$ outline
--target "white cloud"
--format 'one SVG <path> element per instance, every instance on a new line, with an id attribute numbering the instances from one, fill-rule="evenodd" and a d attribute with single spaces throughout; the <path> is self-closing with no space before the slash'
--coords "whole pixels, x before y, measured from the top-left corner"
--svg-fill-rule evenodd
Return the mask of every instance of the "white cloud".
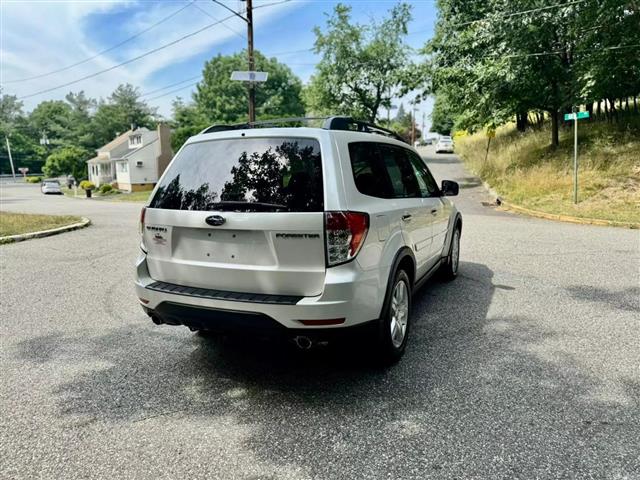
<path id="1" fill-rule="evenodd" d="M 180 8 L 181 4 L 173 2 L 120 2 L 116 1 L 30 2 L 3 1 L 0 5 L 0 78 L 5 93 L 23 96 L 74 80 L 112 66 L 170 42 L 215 21 L 191 5 L 174 17 L 132 41 L 113 51 L 71 69 L 38 79 L 15 83 L 3 83 L 10 80 L 34 76 L 72 64 L 91 56 L 146 28 Z M 215 46 L 231 39 L 237 40 L 242 48 L 242 40 L 227 28 L 217 25 L 179 43 L 124 66 L 67 87 L 23 100 L 27 109 L 31 109 L 42 100 L 63 98 L 70 91 L 84 90 L 91 97 L 105 97 L 120 83 L 128 82 L 147 90 L 158 86 L 154 81 L 154 75 L 161 70 L 208 51 L 215 55 Z M 255 10 L 256 21 L 264 22 L 274 18 L 292 6 L 296 2 Z M 100 19 L 99 15 L 104 15 L 104 22 L 109 22 L 114 30 L 114 36 L 100 42 L 90 26 Z M 229 15 L 228 11 L 209 3 L 199 3 L 200 7 L 219 20 Z M 244 32 L 246 27 L 239 18 L 226 23 L 237 32 Z M 168 115 L 171 96 L 159 105 L 161 113 Z M 115 18 L 121 19 L 123 11 L 129 14 L 125 23 L 116 23 Z M 175 82 L 181 79 L 178 71 Z"/>

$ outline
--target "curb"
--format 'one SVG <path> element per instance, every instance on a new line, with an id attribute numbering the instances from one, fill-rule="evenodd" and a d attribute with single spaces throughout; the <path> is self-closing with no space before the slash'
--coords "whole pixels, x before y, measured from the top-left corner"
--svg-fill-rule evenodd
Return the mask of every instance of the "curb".
<path id="1" fill-rule="evenodd" d="M 607 226 L 620 227 L 632 229 L 640 229 L 640 224 L 632 222 L 622 222 L 610 220 L 577 217 L 559 214 L 554 214 L 536 210 L 528 209 L 528 208 L 513 204 L 502 199 L 500 195 L 487 183 L 483 181 L 482 183 L 484 187 L 491 195 L 500 200 L 499 208 L 506 211 L 510 211 L 533 217 L 556 221 L 579 224 L 602 226 Z"/>
<path id="2" fill-rule="evenodd" d="M 0 237 L 0 244 L 14 243 L 34 238 L 41 238 L 84 228 L 91 224 L 91 220 L 83 216 L 81 222 L 52 229 L 41 231 L 9 236 Z"/>
<path id="3" fill-rule="evenodd" d="M 500 206 L 502 209 L 530 216 L 545 219 L 570 223 L 603 226 L 622 227 L 632 229 L 640 229 L 640 224 L 631 222 L 622 222 L 609 220 L 586 218 L 557 214 L 553 214 L 536 210 L 532 210 L 521 206 L 512 204 L 501 199 L 501 204 Z"/>

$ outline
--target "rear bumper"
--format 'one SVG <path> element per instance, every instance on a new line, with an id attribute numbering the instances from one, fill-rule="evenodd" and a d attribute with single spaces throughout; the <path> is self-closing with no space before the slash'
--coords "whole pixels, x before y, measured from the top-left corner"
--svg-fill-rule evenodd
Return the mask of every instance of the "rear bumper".
<path id="1" fill-rule="evenodd" d="M 205 308 L 167 302 L 163 302 L 154 310 L 142 307 L 156 324 L 182 325 L 195 329 L 215 332 L 239 334 L 250 336 L 286 337 L 290 338 L 302 335 L 315 341 L 334 340 L 350 335 L 360 336 L 374 333 L 378 322 L 374 320 L 350 326 L 338 328 L 288 328 L 266 315 L 252 312 L 225 310 Z"/>
<path id="2" fill-rule="evenodd" d="M 274 332 L 280 330 L 290 333 L 297 331 L 305 332 L 339 330 L 367 323 L 380 316 L 384 294 L 380 295 L 379 276 L 373 271 L 364 271 L 354 262 L 328 269 L 322 294 L 314 297 L 294 297 L 244 294 L 166 285 L 151 278 L 148 271 L 145 255 L 141 253 L 137 261 L 135 288 L 142 307 L 157 323 L 191 326 L 195 328 L 217 330 L 249 330 Z M 344 318 L 344 323 L 329 326 L 303 325 L 302 320 L 324 320 Z"/>

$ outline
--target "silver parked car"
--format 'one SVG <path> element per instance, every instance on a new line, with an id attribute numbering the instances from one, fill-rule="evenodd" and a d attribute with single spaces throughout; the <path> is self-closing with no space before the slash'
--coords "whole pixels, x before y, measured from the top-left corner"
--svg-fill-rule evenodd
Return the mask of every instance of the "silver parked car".
<path id="1" fill-rule="evenodd" d="M 234 331 L 246 334 L 277 332 L 292 337 L 300 349 L 310 348 L 314 342 L 353 333 L 356 343 L 369 339 L 384 362 L 399 360 L 405 349 L 411 325 L 412 293 L 437 271 L 448 280 L 457 277 L 462 219 L 449 197 L 458 194 L 458 183 L 444 180 L 439 187 L 418 152 L 389 130 L 345 117 L 327 117 L 322 128 L 281 128 L 277 120 L 249 124 L 211 127 L 186 141 L 162 176 L 141 215 L 141 250 L 137 261 L 135 286 L 141 306 L 156 324 L 185 325 L 194 330 Z"/>
<path id="2" fill-rule="evenodd" d="M 55 179 L 44 179 L 41 184 L 41 192 L 44 194 L 55 194 L 62 195 L 63 193 L 59 181 Z"/>
<path id="3" fill-rule="evenodd" d="M 435 148 L 435 153 L 454 153 L 454 147 L 452 138 L 447 136 L 443 136 L 437 141 Z"/>

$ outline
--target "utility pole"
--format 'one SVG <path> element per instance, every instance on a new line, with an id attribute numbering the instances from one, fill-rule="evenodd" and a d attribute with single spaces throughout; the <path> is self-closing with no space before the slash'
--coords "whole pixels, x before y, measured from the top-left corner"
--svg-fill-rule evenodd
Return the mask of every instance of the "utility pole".
<path id="1" fill-rule="evenodd" d="M 246 17 L 247 27 L 248 49 L 248 63 L 249 71 L 254 72 L 254 49 L 253 30 L 252 7 L 252 0 L 246 0 Z M 255 85 L 253 81 L 248 82 L 249 108 L 249 122 L 254 122 L 256 118 L 255 117 Z"/>
<path id="2" fill-rule="evenodd" d="M 574 110 L 574 170 L 574 190 L 573 194 L 574 204 L 578 204 L 578 119 L 575 107 Z"/>
<path id="3" fill-rule="evenodd" d="M 416 133 L 415 129 L 416 123 L 416 118 L 415 116 L 416 110 L 414 106 L 411 111 L 411 145 L 414 146 L 416 139 Z"/>
<path id="4" fill-rule="evenodd" d="M 244 16 L 227 6 L 219 0 L 211 0 L 215 3 L 228 10 L 247 23 L 247 36 L 248 44 L 247 48 L 248 52 L 248 62 L 249 72 L 254 72 L 255 63 L 254 54 L 254 50 L 252 6 L 252 0 L 241 0 L 246 2 L 246 16 Z M 248 101 L 249 105 L 248 112 L 249 122 L 255 122 L 255 85 L 253 77 L 248 78 Z M 260 81 L 266 81 L 266 76 L 264 80 L 257 80 Z M 236 80 L 240 80 L 238 77 Z"/>
<path id="5" fill-rule="evenodd" d="M 15 183 L 16 178 L 15 177 L 15 171 L 13 162 L 12 157 L 9 139 L 8 136 L 5 136 L 7 149 L 13 178 L 13 179 Z"/>

